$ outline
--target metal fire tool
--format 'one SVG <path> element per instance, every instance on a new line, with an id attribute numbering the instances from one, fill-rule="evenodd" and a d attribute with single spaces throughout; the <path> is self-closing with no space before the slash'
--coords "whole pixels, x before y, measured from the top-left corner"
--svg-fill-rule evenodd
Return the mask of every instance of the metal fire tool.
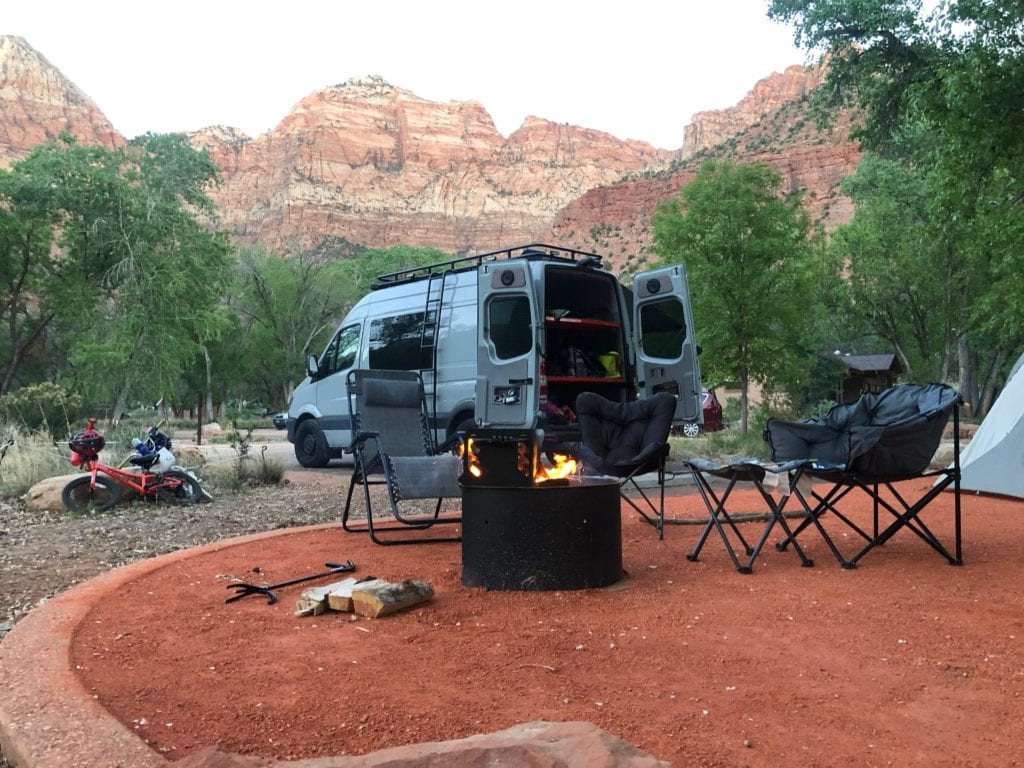
<path id="1" fill-rule="evenodd" d="M 269 585 L 255 585 L 242 582 L 229 584 L 225 587 L 230 590 L 235 590 L 236 594 L 226 599 L 224 603 L 231 603 L 252 594 L 262 594 L 267 596 L 269 605 L 278 602 L 273 590 L 324 577 L 335 574 L 354 571 L 356 566 L 350 559 L 345 564 L 326 562 L 325 566 L 331 570 Z"/>

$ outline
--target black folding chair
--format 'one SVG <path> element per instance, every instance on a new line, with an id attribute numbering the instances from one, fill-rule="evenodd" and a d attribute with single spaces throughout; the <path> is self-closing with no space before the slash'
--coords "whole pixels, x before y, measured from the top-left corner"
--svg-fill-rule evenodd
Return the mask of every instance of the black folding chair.
<path id="1" fill-rule="evenodd" d="M 953 388 L 942 384 L 902 385 L 881 392 L 864 394 L 854 403 L 836 406 L 823 418 L 801 422 L 769 420 L 765 433 L 773 458 L 779 461 L 802 459 L 808 462 L 803 475 L 828 483 L 825 493 L 812 492 L 809 497 L 796 487 L 793 492 L 809 516 L 776 546 L 782 550 L 810 526 L 814 527 L 843 568 L 853 568 L 865 554 L 890 540 L 901 528 L 910 530 L 954 566 L 962 564 L 959 439 L 959 408 L 963 400 Z M 952 554 L 921 517 L 923 510 L 946 488 L 953 486 L 954 508 L 954 538 Z M 843 554 L 820 520 L 829 512 L 865 542 L 850 558 Z M 864 493 L 872 500 L 872 523 L 870 532 L 856 522 L 840 504 L 855 489 Z M 948 467 L 932 470 L 928 469 L 951 415 L 953 420 L 954 459 Z M 899 481 L 933 477 L 936 481 L 919 498 L 910 498 L 894 485 Z M 885 528 L 880 527 L 883 510 L 893 518 Z"/>
<path id="2" fill-rule="evenodd" d="M 461 499 L 459 480 L 462 459 L 453 454 L 439 452 L 428 424 L 423 383 L 417 371 L 357 370 L 350 371 L 347 380 L 352 431 L 351 451 L 355 460 L 342 518 L 342 527 L 348 532 L 367 532 L 374 542 L 382 545 L 460 541 L 459 535 L 399 536 L 390 532 L 424 531 L 436 525 L 461 523 L 461 516 L 440 515 L 444 499 Z M 385 486 L 392 516 L 399 524 L 379 525 L 375 522 L 370 490 L 371 486 Z M 353 494 L 357 484 L 364 490 L 365 525 L 353 525 L 350 516 Z M 400 508 L 402 501 L 436 499 L 433 515 L 418 514 L 411 516 Z M 383 532 L 389 533 L 385 539 L 378 536 Z"/>
<path id="3" fill-rule="evenodd" d="M 696 561 L 713 528 L 720 534 L 730 559 L 738 572 L 748 574 L 752 572 L 753 565 L 775 526 L 778 525 L 792 542 L 804 568 L 813 566 L 813 560 L 807 557 L 797 542 L 784 516 L 784 510 L 791 494 L 790 489 L 799 483 L 808 462 L 798 461 L 767 465 L 755 459 L 739 459 L 724 465 L 701 459 L 690 459 L 686 463 L 709 513 L 709 519 L 694 548 L 686 557 L 691 561 Z M 759 538 L 753 546 L 749 544 L 737 525 L 735 514 L 728 511 L 726 505 L 736 485 L 741 482 L 750 483 L 758 492 L 768 509 L 766 522 Z M 769 473 L 783 487 L 778 499 L 764 487 Z M 726 488 L 719 497 L 708 477 L 718 477 L 727 481 Z M 730 531 L 747 557 L 745 561 L 740 560 L 730 536 Z"/>
<path id="4" fill-rule="evenodd" d="M 624 403 L 611 401 L 595 393 L 583 392 L 576 399 L 576 413 L 583 442 L 572 451 L 582 463 L 585 471 L 619 478 L 620 496 L 640 514 L 643 519 L 658 529 L 660 538 L 664 538 L 665 461 L 669 453 L 668 438 L 677 400 L 673 394 L 662 392 L 641 400 Z M 660 495 L 657 505 L 636 481 L 637 476 L 655 472 Z M 624 490 L 630 484 L 643 500 L 646 508 L 641 508 Z"/>

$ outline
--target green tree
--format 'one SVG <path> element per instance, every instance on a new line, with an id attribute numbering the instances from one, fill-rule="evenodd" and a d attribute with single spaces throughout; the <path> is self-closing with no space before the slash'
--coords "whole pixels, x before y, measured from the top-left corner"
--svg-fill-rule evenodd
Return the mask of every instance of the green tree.
<path id="1" fill-rule="evenodd" d="M 118 418 L 129 396 L 153 398 L 155 393 L 174 387 L 205 341 L 215 336 L 223 322 L 219 306 L 230 255 L 225 238 L 199 221 L 213 210 L 204 190 L 217 179 L 216 169 L 205 153 L 196 153 L 182 137 L 146 135 L 117 150 L 79 146 L 68 136 L 41 146 L 0 177 L 0 206 L 4 211 L 4 274 L 25 275 L 5 285 L 6 318 L 19 328 L 7 338 L 15 350 L 4 380 L 10 388 L 23 361 L 46 340 L 47 376 L 64 375 L 91 400 L 114 403 L 113 418 Z M 63 358 L 70 364 L 66 371 L 58 366 Z"/>
<path id="2" fill-rule="evenodd" d="M 327 261 L 306 251 L 289 258 L 268 254 L 258 248 L 243 249 L 239 257 L 234 290 L 229 305 L 240 326 L 241 334 L 232 334 L 234 341 L 220 346 L 218 357 L 231 356 L 235 358 L 235 383 L 248 382 L 249 391 L 239 392 L 240 396 L 262 399 L 274 404 L 286 404 L 296 383 L 303 374 L 307 355 L 321 350 L 334 327 L 352 303 L 352 285 L 345 262 Z"/>
<path id="3" fill-rule="evenodd" d="M 956 286 L 948 303 L 931 305 L 930 312 L 947 313 L 945 337 L 933 340 L 932 355 L 941 360 L 954 347 L 960 392 L 983 414 L 996 380 L 1004 371 L 1009 350 L 1024 340 L 1024 255 L 1019 247 L 1024 196 L 1024 5 L 983 0 L 942 0 L 925 11 L 919 0 L 771 0 L 769 15 L 793 25 L 798 43 L 828 55 L 827 81 L 815 101 L 825 120 L 841 108 L 852 106 L 858 111 L 854 135 L 868 151 L 903 163 L 912 177 L 927 190 L 926 219 L 917 230 L 929 239 L 922 251 L 931 255 L 916 266 L 938 265 Z"/>
<path id="4" fill-rule="evenodd" d="M 798 196 L 783 197 L 781 175 L 764 163 L 746 164 L 710 161 L 702 165 L 693 181 L 681 190 L 679 197 L 660 204 L 652 220 L 654 250 L 663 262 L 683 260 L 687 265 L 693 297 L 695 319 L 702 346 L 702 373 L 711 381 L 735 381 L 740 389 L 741 430 L 748 429 L 750 384 L 757 381 L 765 385 L 782 382 L 794 387 L 801 375 L 799 356 L 802 350 L 811 274 L 810 223 Z"/>

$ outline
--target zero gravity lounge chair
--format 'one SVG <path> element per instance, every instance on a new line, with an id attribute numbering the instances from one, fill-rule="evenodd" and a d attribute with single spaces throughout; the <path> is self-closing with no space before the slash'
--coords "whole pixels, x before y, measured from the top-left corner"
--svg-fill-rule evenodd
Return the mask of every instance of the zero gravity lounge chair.
<path id="1" fill-rule="evenodd" d="M 426 531 L 434 527 L 461 523 L 461 516 L 440 515 L 444 499 L 461 499 L 461 488 L 458 481 L 462 461 L 453 454 L 439 453 L 428 425 L 423 383 L 417 371 L 357 370 L 350 371 L 347 381 L 352 431 L 351 451 L 355 460 L 342 518 L 343 529 L 350 532 L 367 532 L 377 544 L 396 544 L 460 541 L 459 536 L 451 533 L 408 536 L 409 532 Z M 370 486 L 384 487 L 393 522 L 381 526 L 375 522 Z M 366 519 L 364 524 L 353 524 L 350 516 L 353 494 L 357 484 L 363 487 Z M 402 501 L 436 499 L 432 514 L 408 514 Z"/>
<path id="2" fill-rule="evenodd" d="M 808 515 L 779 548 L 783 548 L 810 526 L 814 526 L 843 568 L 853 568 L 863 555 L 888 541 L 897 532 L 906 527 L 953 565 L 961 564 L 961 532 L 959 430 L 960 394 L 945 384 L 913 385 L 908 383 L 877 393 L 866 393 L 853 403 L 834 406 L 823 418 L 797 422 L 769 420 L 765 433 L 774 461 L 806 460 L 803 476 L 824 482 L 827 492 L 806 494 L 797 487 L 793 491 Z M 921 518 L 923 509 L 951 484 L 954 491 L 954 549 L 951 554 Z M 829 512 L 866 542 L 851 558 L 844 555 L 819 520 Z M 844 511 L 842 501 L 853 491 L 859 489 L 871 499 L 873 512 L 872 531 L 866 531 Z M 928 469 L 951 414 L 953 418 L 954 451 L 952 465 L 939 470 Z M 935 481 L 917 500 L 905 498 L 906 490 L 895 487 L 896 482 L 934 476 Z M 888 526 L 880 530 L 879 519 L 882 509 L 893 517 Z"/>

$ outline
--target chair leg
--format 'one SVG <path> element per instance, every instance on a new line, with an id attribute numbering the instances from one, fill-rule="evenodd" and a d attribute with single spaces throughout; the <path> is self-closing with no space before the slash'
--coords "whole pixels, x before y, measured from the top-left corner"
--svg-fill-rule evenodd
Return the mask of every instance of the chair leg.
<path id="1" fill-rule="evenodd" d="M 665 462 L 663 458 L 659 463 L 657 471 L 657 481 L 659 488 L 659 502 L 656 506 L 654 502 L 636 482 L 636 471 L 620 481 L 620 497 L 640 515 L 643 520 L 657 529 L 659 533 L 659 540 L 664 540 L 665 518 L 664 508 L 665 494 Z M 646 504 L 649 511 L 646 511 L 636 504 L 623 490 L 627 484 L 632 484 Z"/>

